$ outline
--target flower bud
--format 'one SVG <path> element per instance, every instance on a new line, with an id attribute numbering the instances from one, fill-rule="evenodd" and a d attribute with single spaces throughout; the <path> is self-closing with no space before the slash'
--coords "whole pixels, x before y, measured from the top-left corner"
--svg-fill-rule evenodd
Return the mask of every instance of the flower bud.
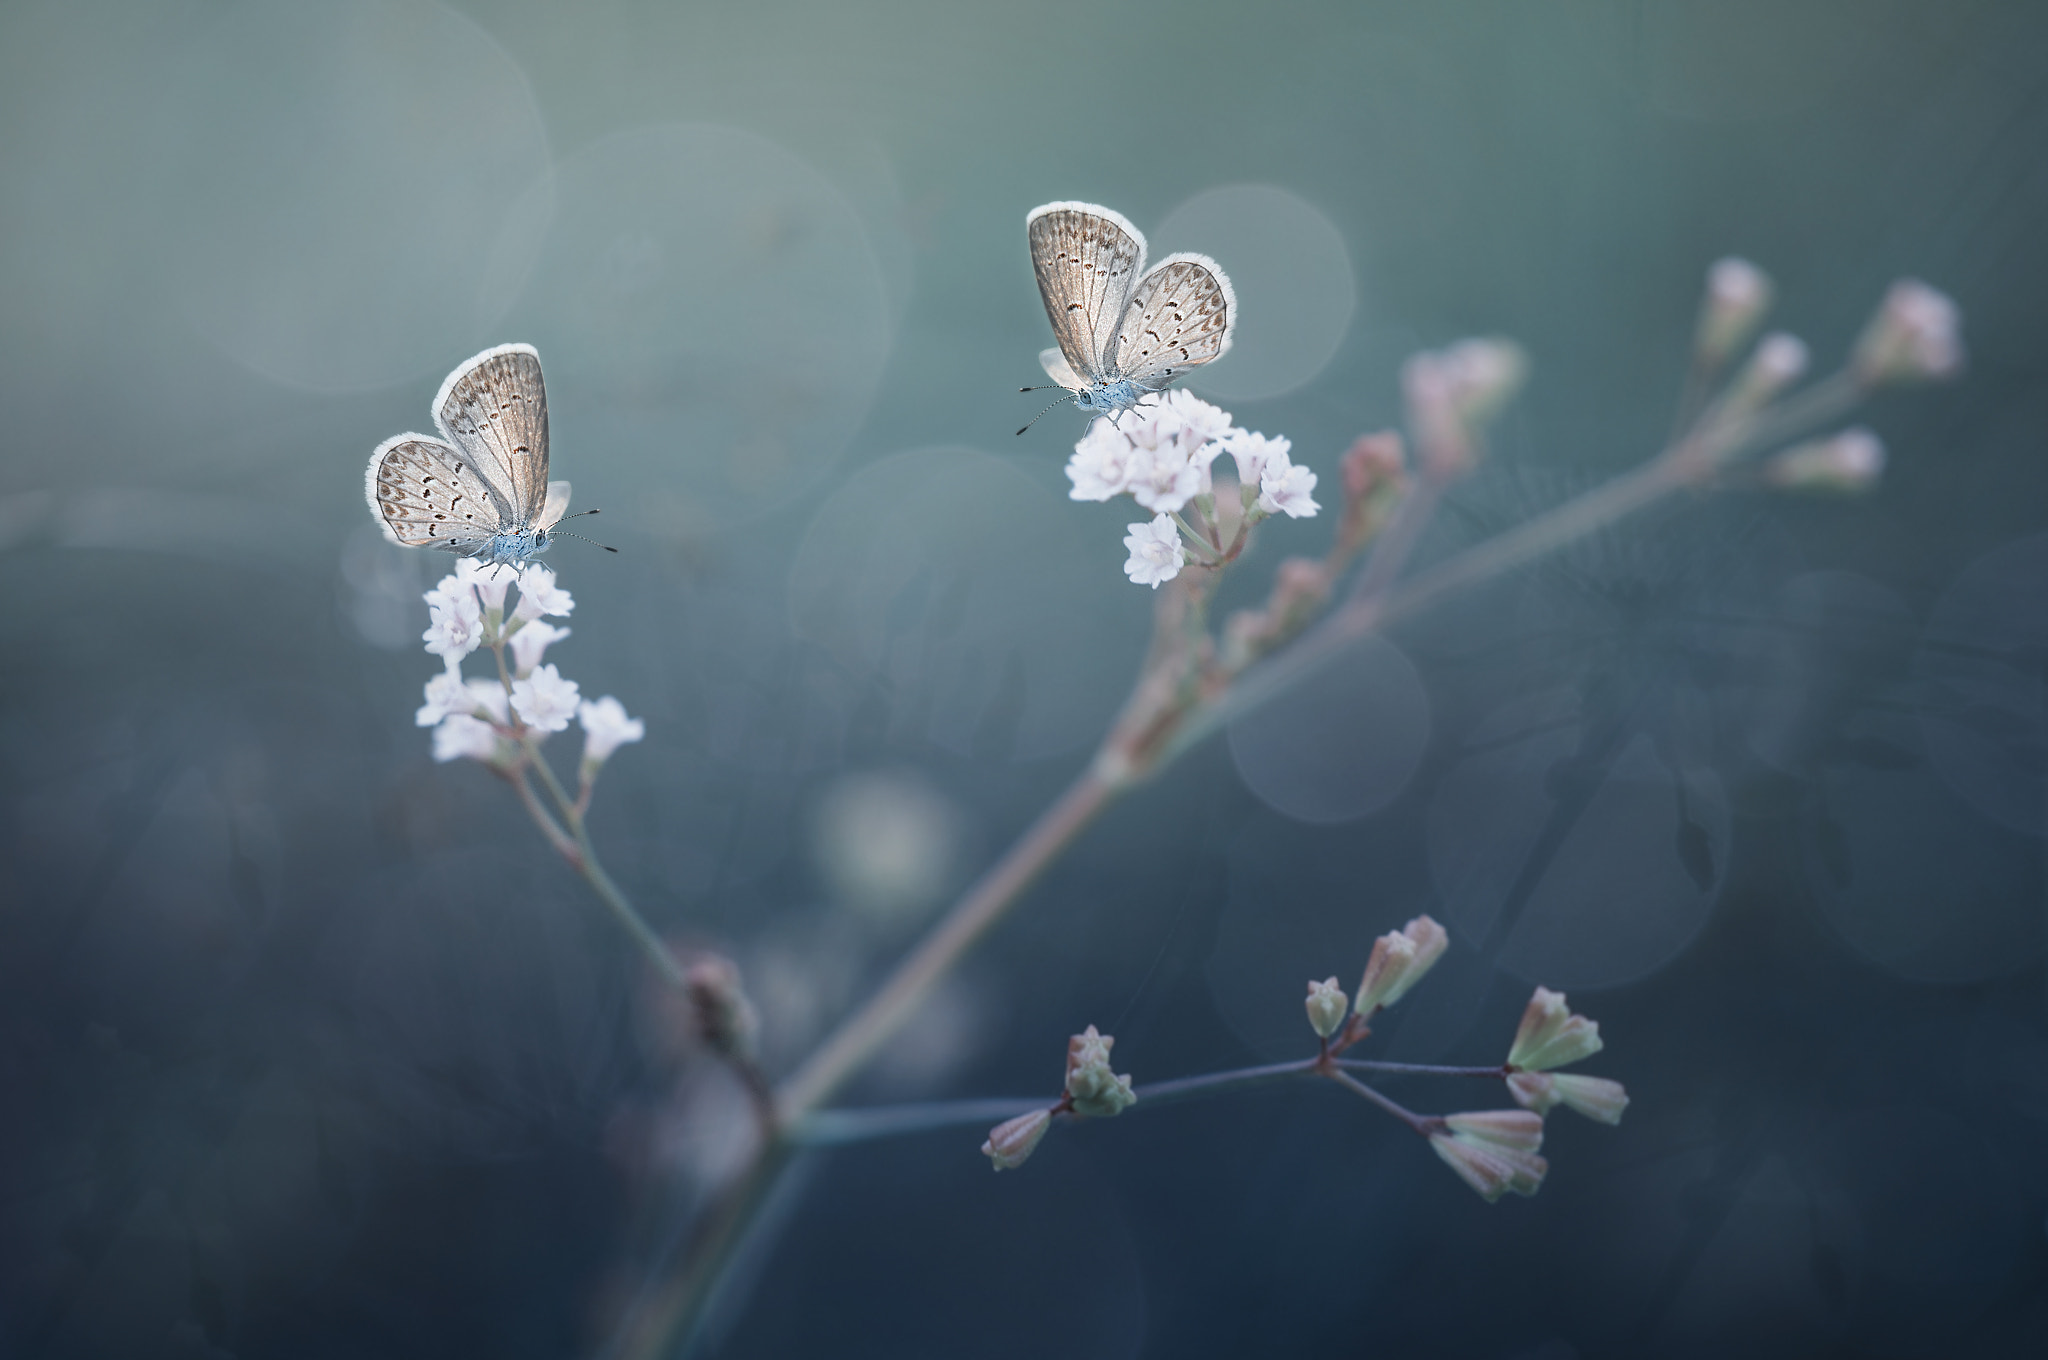
<path id="1" fill-rule="evenodd" d="M 1309 981 L 1305 1005 L 1310 1024 L 1320 1038 L 1327 1039 L 1337 1031 L 1343 1023 L 1349 1008 L 1349 999 L 1339 986 L 1337 977 L 1332 976 L 1321 982 Z"/>
<path id="2" fill-rule="evenodd" d="M 1521 349 L 1509 340 L 1488 338 L 1464 340 L 1442 351 L 1419 353 L 1404 362 L 1401 377 L 1409 421 L 1419 447 L 1423 472 L 1434 482 L 1442 483 L 1468 472 L 1478 453 L 1480 434 L 1524 380 L 1528 365 Z"/>
<path id="3" fill-rule="evenodd" d="M 1444 1128 L 1430 1135 L 1431 1144 L 1441 1158 L 1488 1202 L 1495 1202 L 1504 1192 L 1533 1196 L 1547 1172 L 1547 1161 L 1536 1153 L 1542 1142 L 1541 1117 L 1522 1109 L 1450 1115 L 1443 1120 Z"/>
<path id="4" fill-rule="evenodd" d="M 1083 1033 L 1070 1037 L 1065 1088 L 1071 1106 L 1076 1113 L 1092 1117 L 1110 1117 L 1119 1114 L 1136 1101 L 1130 1076 L 1113 1074 L 1110 1067 L 1110 1053 L 1114 1038 L 1100 1034 L 1092 1024 Z"/>
<path id="5" fill-rule="evenodd" d="M 1561 1103 L 1584 1117 L 1608 1124 L 1618 1124 L 1629 1102 L 1623 1084 L 1609 1079 L 1575 1074 L 1525 1071 L 1511 1074 L 1507 1084 L 1517 1102 L 1539 1115 L 1545 1114 Z"/>
<path id="6" fill-rule="evenodd" d="M 1596 1023 L 1570 1012 L 1564 995 L 1538 986 L 1526 1008 L 1507 1060 L 1509 1066 L 1522 1071 L 1545 1071 L 1577 1062 L 1600 1051 L 1603 1046 Z"/>
<path id="7" fill-rule="evenodd" d="M 990 1158 L 996 1171 L 1016 1168 L 1029 1158 L 1041 1141 L 1051 1122 L 1051 1110 L 1040 1109 L 1018 1116 L 994 1126 L 980 1151 Z"/>
<path id="8" fill-rule="evenodd" d="M 1778 332 L 1767 335 L 1761 340 L 1713 414 L 1713 419 L 1724 420 L 1749 416 L 1803 376 L 1809 361 L 1809 351 L 1804 342 L 1786 333 Z"/>
<path id="9" fill-rule="evenodd" d="M 1806 442 L 1777 454 L 1762 467 L 1766 482 L 1782 488 L 1851 494 L 1868 489 L 1881 475 L 1885 462 L 1885 449 L 1877 437 L 1866 428 L 1854 427 L 1824 439 Z"/>
<path id="10" fill-rule="evenodd" d="M 1893 284 L 1857 344 L 1851 363 L 1859 381 L 1869 387 L 1884 383 L 1950 378 L 1960 371 L 1964 361 L 1959 310 L 1950 298 L 1916 279 L 1902 279 Z"/>
<path id="11" fill-rule="evenodd" d="M 738 1061 L 751 1060 L 757 1024 L 756 1016 L 743 991 L 737 966 L 730 960 L 717 954 L 704 954 L 691 961 L 685 969 L 686 990 L 694 1010 L 698 1031 L 707 1046 L 723 1057 Z"/>
<path id="12" fill-rule="evenodd" d="M 1352 1009 L 1362 1019 L 1368 1019 L 1377 1010 L 1394 1004 L 1429 970 L 1448 946 L 1448 935 L 1441 926 L 1425 914 L 1411 920 L 1402 930 L 1381 936 L 1376 940 Z"/>
<path id="13" fill-rule="evenodd" d="M 1752 263 L 1734 256 L 1717 261 L 1710 269 L 1695 341 L 1695 351 L 1699 362 L 1706 368 L 1718 368 L 1749 338 L 1772 304 L 1774 289 L 1770 278 Z"/>

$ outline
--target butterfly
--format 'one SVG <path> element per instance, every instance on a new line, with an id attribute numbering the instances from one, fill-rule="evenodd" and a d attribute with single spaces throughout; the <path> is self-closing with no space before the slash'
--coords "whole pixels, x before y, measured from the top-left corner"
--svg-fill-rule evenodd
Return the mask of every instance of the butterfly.
<path id="1" fill-rule="evenodd" d="M 411 432 L 383 441 L 371 455 L 365 478 L 366 500 L 388 539 L 401 545 L 432 548 L 482 560 L 488 564 L 518 566 L 547 551 L 556 527 L 566 515 L 571 488 L 567 481 L 548 482 L 548 422 L 545 389 L 538 355 L 530 345 L 512 344 L 489 349 L 460 364 L 444 382 L 432 405 L 440 439 Z"/>
<path id="2" fill-rule="evenodd" d="M 1124 216 L 1101 205 L 1055 201 L 1034 209 L 1027 217 L 1027 236 L 1035 275 L 1057 343 L 1039 356 L 1045 371 L 1081 409 L 1113 414 L 1134 408 L 1143 397 L 1165 390 L 1175 379 L 1227 352 L 1238 309 L 1230 281 L 1214 260 L 1200 254 L 1173 254 L 1145 272 L 1146 241 Z"/>

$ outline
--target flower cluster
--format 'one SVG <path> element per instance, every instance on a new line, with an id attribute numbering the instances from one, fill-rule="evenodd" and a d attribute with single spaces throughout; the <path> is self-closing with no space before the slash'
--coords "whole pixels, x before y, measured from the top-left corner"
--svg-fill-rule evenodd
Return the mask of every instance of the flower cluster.
<path id="1" fill-rule="evenodd" d="M 1034 1152 L 1056 1115 L 1100 1118 L 1115 1117 L 1137 1101 L 1130 1075 L 1113 1073 L 1109 1057 L 1115 1040 L 1092 1025 L 1069 1040 L 1063 1097 L 1053 1106 L 1025 1112 L 994 1127 L 980 1149 L 997 1171 L 1016 1169 Z"/>
<path id="2" fill-rule="evenodd" d="M 536 563 L 514 572 L 462 558 L 453 572 L 425 594 L 431 624 L 423 635 L 426 651 L 443 659 L 446 669 L 427 682 L 416 724 L 433 728 L 435 760 L 476 759 L 503 771 L 515 762 L 520 741 L 566 730 L 573 719 L 585 728 L 583 770 L 586 780 L 621 745 L 644 737 L 644 723 L 629 717 L 618 700 L 609 696 L 593 701 L 581 699 L 579 685 L 542 660 L 546 650 L 572 632 L 547 620 L 569 616 L 575 607 L 571 594 L 557 585 L 553 571 Z M 499 663 L 497 678 L 464 678 L 461 661 L 480 648 L 490 649 Z M 515 583 L 519 594 L 509 614 L 505 608 L 508 594 Z"/>
<path id="3" fill-rule="evenodd" d="M 1238 501 L 1235 516 L 1244 526 L 1278 513 L 1297 518 L 1313 516 L 1320 508 L 1313 496 L 1318 477 L 1308 469 L 1291 463 L 1289 441 L 1233 426 L 1231 415 L 1181 389 L 1148 398 L 1121 419 L 1097 418 L 1078 443 L 1066 469 L 1074 500 L 1105 501 L 1127 493 L 1154 518 L 1128 526 L 1126 573 L 1135 583 L 1155 587 L 1175 578 L 1189 558 L 1181 534 L 1190 533 L 1199 550 L 1221 551 L 1212 467 L 1219 454 L 1230 453 L 1235 466 Z M 1180 518 L 1193 505 L 1194 527 Z"/>

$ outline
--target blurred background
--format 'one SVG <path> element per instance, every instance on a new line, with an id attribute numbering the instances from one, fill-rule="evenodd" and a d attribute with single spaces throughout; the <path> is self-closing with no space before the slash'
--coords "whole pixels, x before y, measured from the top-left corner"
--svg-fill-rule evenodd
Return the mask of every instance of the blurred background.
<path id="1" fill-rule="evenodd" d="M 11 0 L 0 21 L 0 1341 L 8 1357 L 599 1356 L 731 1147 L 729 1100 L 683 1081 L 626 947 L 484 769 L 429 760 L 419 594 L 448 564 L 383 544 L 361 502 L 362 462 L 383 437 L 419 428 L 448 369 L 487 344 L 531 341 L 547 364 L 555 466 L 619 557 L 566 541 L 550 557 L 579 604 L 550 660 L 648 721 L 606 774 L 591 826 L 616 876 L 664 931 L 735 956 L 763 1013 L 765 1060 L 782 1072 L 1085 761 L 1142 657 L 1152 598 L 1120 575 L 1128 506 L 1069 503 L 1061 470 L 1082 418 L 1057 410 L 1020 440 L 1047 331 L 1024 249 L 1023 215 L 1050 198 L 1110 203 L 1169 250 L 1217 256 L 1244 306 L 1235 351 L 1192 385 L 1324 474 L 1355 434 L 1397 422 L 1399 360 L 1469 333 L 1513 335 L 1535 362 L 1485 471 L 1453 496 L 1424 553 L 1475 541 L 1645 458 L 1668 431 L 1706 265 L 1739 252 L 1779 280 L 1782 323 L 1832 365 L 1892 277 L 1921 275 L 1962 305 L 1972 367 L 1954 387 L 1884 396 L 1869 412 L 1893 467 L 1864 500 L 1693 496 L 1436 610 L 1208 744 L 1095 826 L 847 1099 L 1053 1093 L 1066 1034 L 1097 1023 L 1141 1082 L 1307 1052 L 1303 979 L 1358 976 L 1373 936 L 1427 910 L 1451 926 L 1453 950 L 1376 1041 L 1404 1060 L 1497 1063 L 1535 981 L 1597 1018 L 1635 1103 L 1617 1131 L 1555 1117 L 1538 1198 L 1485 1206 L 1404 1130 L 1334 1089 L 1279 1090 L 1057 1131 L 1026 1169 L 996 1178 L 965 1131 L 821 1154 L 790 1183 L 713 1338 L 717 1355 L 1178 1357 L 1291 1353 L 1555 1359 L 1638 1355 L 2035 1356 L 2048 1349 L 2048 1061 L 2042 833 L 2048 826 L 2048 9 L 2021 0 L 1357 4 L 783 3 Z M 1249 601 L 1285 552 L 1321 552 L 1329 518 L 1273 524 L 1235 588 Z M 1499 1104 L 1498 1090 L 1406 1082 L 1395 1093 L 1432 1111 Z"/>

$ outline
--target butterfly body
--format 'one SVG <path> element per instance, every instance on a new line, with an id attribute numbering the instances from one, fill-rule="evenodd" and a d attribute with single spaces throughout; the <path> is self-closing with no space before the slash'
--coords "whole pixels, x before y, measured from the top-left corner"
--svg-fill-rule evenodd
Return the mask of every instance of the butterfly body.
<path id="1" fill-rule="evenodd" d="M 1123 215 L 1096 204 L 1057 202 L 1041 206 L 1027 216 L 1027 235 L 1034 271 L 1058 346 L 1041 354 L 1041 364 L 1081 409 L 1114 415 L 1136 407 L 1145 397 L 1164 391 L 1173 381 L 1228 351 L 1236 313 L 1234 293 L 1220 266 L 1204 255 L 1176 254 L 1145 270 L 1145 239 Z"/>
<path id="2" fill-rule="evenodd" d="M 506 345 L 482 352 L 458 367 L 444 383 L 433 405 L 440 438 L 410 432 L 385 441 L 373 453 L 366 471 L 366 498 L 387 538 L 398 544 L 446 551 L 492 564 L 518 566 L 547 551 L 554 527 L 567 511 L 569 482 L 548 483 L 548 430 L 545 390 L 537 355 L 530 345 Z"/>

